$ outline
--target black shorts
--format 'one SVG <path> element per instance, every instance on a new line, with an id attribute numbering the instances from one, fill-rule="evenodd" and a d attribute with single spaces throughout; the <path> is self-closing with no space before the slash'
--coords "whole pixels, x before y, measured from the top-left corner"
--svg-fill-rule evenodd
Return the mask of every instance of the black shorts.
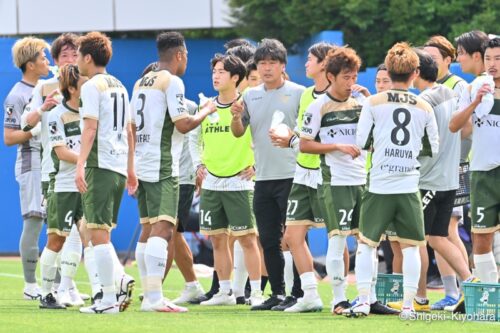
<path id="1" fill-rule="evenodd" d="M 179 184 L 179 194 L 178 211 L 177 218 L 178 216 L 177 231 L 181 233 L 190 228 L 187 227 L 189 222 L 190 212 L 193 200 L 194 195 L 195 187 L 194 185 L 186 184 Z"/>
<path id="2" fill-rule="evenodd" d="M 448 228 L 454 204 L 456 190 L 446 191 L 439 191 L 421 190 L 421 195 L 423 208 L 425 228 L 425 235 L 433 236 L 448 237 Z"/>

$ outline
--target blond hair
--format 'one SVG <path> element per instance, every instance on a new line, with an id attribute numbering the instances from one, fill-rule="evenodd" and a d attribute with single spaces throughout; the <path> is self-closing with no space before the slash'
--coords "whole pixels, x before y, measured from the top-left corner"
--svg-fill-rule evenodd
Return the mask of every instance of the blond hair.
<path id="1" fill-rule="evenodd" d="M 50 48 L 49 44 L 45 41 L 41 39 L 34 37 L 30 36 L 17 40 L 12 49 L 12 53 L 13 61 L 15 66 L 20 69 L 24 72 L 25 66 L 27 62 L 34 61 L 38 55 L 46 49 Z"/>
<path id="2" fill-rule="evenodd" d="M 407 82 L 410 76 L 419 66 L 419 60 L 418 56 L 408 43 L 404 42 L 397 43 L 388 51 L 384 62 L 387 69 L 392 80 L 398 82 Z"/>

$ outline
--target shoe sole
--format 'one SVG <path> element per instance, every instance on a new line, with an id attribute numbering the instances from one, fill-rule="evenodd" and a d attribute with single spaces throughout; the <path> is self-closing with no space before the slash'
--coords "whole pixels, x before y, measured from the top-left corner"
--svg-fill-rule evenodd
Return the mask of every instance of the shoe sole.
<path id="1" fill-rule="evenodd" d="M 313 308 L 315 309 L 310 309 L 303 311 L 286 311 L 286 310 L 283 312 L 290 313 L 311 313 L 322 312 L 323 308 Z"/>
<path id="2" fill-rule="evenodd" d="M 35 300 L 39 300 L 41 299 L 41 295 L 37 295 L 35 296 L 25 293 L 24 292 L 23 298 L 24 300 L 28 300 L 30 301 Z"/>
<path id="3" fill-rule="evenodd" d="M 356 313 L 351 311 L 347 313 L 343 313 L 344 316 L 350 318 L 358 318 L 367 317 L 368 315 L 369 314 L 361 313 L 362 312 Z"/>
<path id="4" fill-rule="evenodd" d="M 132 294 L 135 287 L 135 281 L 133 280 L 129 282 L 128 281 L 125 293 L 125 297 L 124 297 L 123 301 L 120 302 L 119 307 L 119 312 L 123 312 L 128 308 L 132 301 Z"/>

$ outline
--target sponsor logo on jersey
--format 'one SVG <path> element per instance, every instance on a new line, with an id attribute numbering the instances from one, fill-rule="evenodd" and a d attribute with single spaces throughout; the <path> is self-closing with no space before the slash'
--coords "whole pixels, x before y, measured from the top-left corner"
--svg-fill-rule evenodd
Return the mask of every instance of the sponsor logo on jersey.
<path id="1" fill-rule="evenodd" d="M 49 129 L 51 134 L 56 134 L 57 132 L 57 123 L 54 121 L 50 122 L 49 123 Z"/>
<path id="2" fill-rule="evenodd" d="M 476 119 L 475 118 L 474 123 L 478 128 L 483 126 L 496 127 L 500 127 L 500 122 L 499 120 L 481 119 Z"/>

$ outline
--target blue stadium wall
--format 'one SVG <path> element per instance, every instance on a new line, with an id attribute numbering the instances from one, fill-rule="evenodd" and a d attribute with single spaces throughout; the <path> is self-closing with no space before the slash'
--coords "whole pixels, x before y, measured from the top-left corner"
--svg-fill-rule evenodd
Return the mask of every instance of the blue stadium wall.
<path id="1" fill-rule="evenodd" d="M 0 254 L 10 254 L 18 252 L 18 242 L 22 227 L 22 221 L 20 213 L 18 187 L 14 175 L 14 168 L 16 156 L 16 147 L 6 147 L 2 142 L 0 146 L 0 204 L 2 231 L 0 235 Z M 130 93 L 135 82 L 145 66 L 156 59 L 155 40 L 125 40 L 115 39 L 113 43 L 113 57 L 108 67 L 108 71 L 122 81 Z M 218 52 L 224 52 L 223 44 L 226 40 L 187 40 L 187 46 L 189 51 L 188 60 L 188 68 L 184 78 L 186 89 L 186 96 L 195 101 L 199 92 L 204 92 L 207 96 L 215 94 L 211 84 L 211 72 L 209 64 L 211 57 Z M 318 41 L 327 41 L 339 45 L 343 45 L 343 37 L 341 32 L 335 31 L 324 31 L 305 41 L 300 46 L 297 54 L 289 56 L 288 60 L 287 71 L 292 80 L 306 86 L 312 85 L 312 81 L 306 78 L 304 66 L 307 58 L 307 50 L 309 46 Z M 118 221 L 119 226 L 113 233 L 113 242 L 118 251 L 125 251 L 130 243 L 134 231 L 138 223 L 138 212 L 135 200 L 124 194 Z M 0 100 L 2 104 L 11 87 L 20 79 L 20 72 L 12 66 L 11 48 L 16 39 L 12 38 L 0 38 Z M 317 256 L 326 255 L 327 237 L 324 229 L 310 231 L 309 241 L 313 255 Z M 374 93 L 374 87 L 376 68 L 369 68 L 359 74 L 358 83 L 367 87 Z M 46 240 L 45 227 L 39 244 L 41 250 Z M 458 65 L 454 65 L 451 70 L 460 75 L 460 69 Z M 3 140 L 3 126 L 0 126 L 0 136 Z"/>

